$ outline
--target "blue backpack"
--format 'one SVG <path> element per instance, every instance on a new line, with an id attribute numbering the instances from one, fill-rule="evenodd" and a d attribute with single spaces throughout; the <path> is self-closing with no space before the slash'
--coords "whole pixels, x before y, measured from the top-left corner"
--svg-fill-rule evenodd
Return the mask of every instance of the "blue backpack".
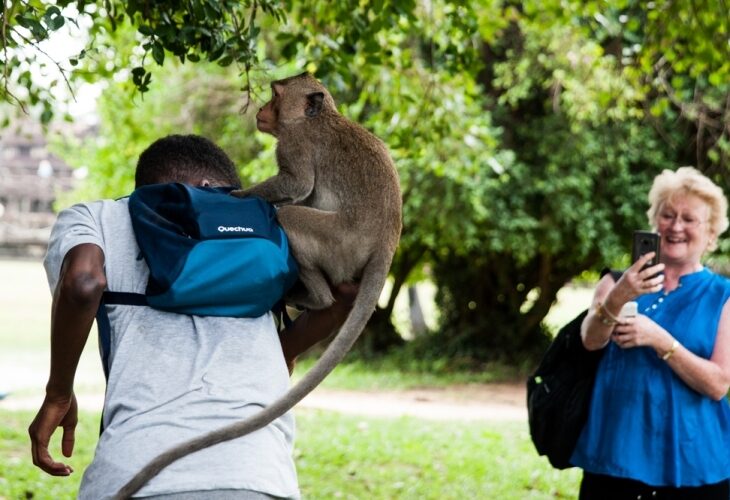
<path id="1" fill-rule="evenodd" d="M 171 312 L 204 316 L 257 317 L 281 306 L 281 299 L 298 278 L 298 268 L 289 249 L 287 237 L 275 218 L 275 208 L 258 197 L 238 198 L 228 195 L 233 188 L 193 187 L 177 183 L 144 186 L 134 190 L 129 199 L 129 210 L 137 243 L 150 271 L 145 294 L 108 291 L 104 293 L 98 319 L 103 359 L 108 355 L 108 321 L 104 305 L 145 305 Z"/>
<path id="2" fill-rule="evenodd" d="M 105 299 L 106 304 L 125 303 L 144 304 L 166 311 L 204 316 L 256 317 L 270 311 L 297 279 L 298 268 L 290 252 L 286 235 L 276 220 L 274 207 L 258 197 L 238 198 L 228 195 L 232 188 L 193 187 L 177 183 L 144 186 L 135 190 L 129 198 L 129 209 L 136 240 L 150 271 L 145 295 L 107 292 Z"/>

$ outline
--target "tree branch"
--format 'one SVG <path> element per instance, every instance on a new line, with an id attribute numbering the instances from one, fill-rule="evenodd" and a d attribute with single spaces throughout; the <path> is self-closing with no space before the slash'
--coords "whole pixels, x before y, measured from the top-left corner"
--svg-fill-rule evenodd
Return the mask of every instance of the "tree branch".
<path id="1" fill-rule="evenodd" d="M 4 0 L 2 0 L 3 10 L 3 15 L 2 30 L 1 34 L 3 46 L 4 63 L 3 68 L 3 76 L 5 92 L 10 95 L 8 88 L 8 70 L 9 66 L 7 50 L 8 44 L 7 40 L 8 40 L 7 30 L 8 28 L 8 13 L 7 2 Z"/>
<path id="2" fill-rule="evenodd" d="M 667 81 L 663 70 L 660 70 L 657 76 L 661 84 L 663 89 L 673 104 L 679 108 L 681 113 L 692 121 L 703 121 L 705 125 L 709 126 L 715 129 L 720 129 L 725 126 L 719 121 L 709 117 L 704 111 L 706 109 L 715 112 L 721 111 L 713 109 L 703 101 L 700 104 L 694 103 L 689 104 L 683 101 L 678 97 L 671 86 Z"/>
<path id="3" fill-rule="evenodd" d="M 9 84 L 9 72 L 8 49 L 8 8 L 6 0 L 2 0 L 3 10 L 3 17 L 1 37 L 2 37 L 4 62 L 3 63 L 3 86 L 5 98 L 16 102 L 16 103 L 24 114 L 28 114 L 25 104 L 16 96 L 10 91 Z"/>
<path id="4" fill-rule="evenodd" d="M 25 42 L 33 47 L 37 51 L 43 55 L 47 58 L 56 66 L 60 73 L 68 89 L 71 94 L 73 100 L 76 101 L 75 94 L 69 80 L 66 75 L 66 70 L 62 67 L 58 61 L 57 61 L 41 48 L 37 42 L 26 37 L 16 29 L 12 28 L 11 27 L 11 31 L 19 37 Z"/>

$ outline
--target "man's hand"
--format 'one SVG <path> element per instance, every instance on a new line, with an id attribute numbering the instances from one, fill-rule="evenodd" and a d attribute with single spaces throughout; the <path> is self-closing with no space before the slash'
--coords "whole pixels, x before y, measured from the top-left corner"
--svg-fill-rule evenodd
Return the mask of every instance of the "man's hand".
<path id="1" fill-rule="evenodd" d="M 28 430 L 31 439 L 33 464 L 51 475 L 58 476 L 67 476 L 74 472 L 72 468 L 66 464 L 54 461 L 49 452 L 48 448 L 50 439 L 57 427 L 63 427 L 62 446 L 62 453 L 66 458 L 72 455 L 75 439 L 75 429 L 78 421 L 77 416 L 77 399 L 73 393 L 70 397 L 53 398 L 49 396 L 46 397 L 39 411 Z"/>
<path id="2" fill-rule="evenodd" d="M 293 370 L 296 357 L 304 352 L 317 343 L 328 337 L 344 323 L 352 307 L 359 290 L 359 285 L 355 283 L 344 283 L 331 288 L 336 302 L 327 309 L 306 311 L 299 315 L 291 326 L 280 333 L 280 338 L 285 359 L 291 374 Z"/>
<path id="3" fill-rule="evenodd" d="M 344 318 L 341 318 L 343 322 L 352 307 L 359 290 L 359 284 L 355 283 L 343 283 L 331 288 L 335 301 L 331 308 L 339 310 L 340 312 L 344 312 Z"/>

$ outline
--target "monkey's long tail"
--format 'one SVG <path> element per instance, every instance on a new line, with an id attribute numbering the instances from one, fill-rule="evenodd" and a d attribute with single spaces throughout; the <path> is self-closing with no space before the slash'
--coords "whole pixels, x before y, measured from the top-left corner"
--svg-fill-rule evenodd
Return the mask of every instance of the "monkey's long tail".
<path id="1" fill-rule="evenodd" d="M 283 396 L 256 414 L 246 419 L 182 443 L 161 454 L 151 461 L 126 484 L 118 492 L 113 498 L 117 500 L 126 500 L 166 467 L 177 460 L 189 454 L 222 442 L 237 438 L 264 427 L 288 411 L 315 388 L 334 368 L 344 357 L 364 329 L 377 304 L 380 293 L 385 283 L 391 259 L 373 256 L 365 267 L 358 292 L 351 311 L 340 330 L 313 368 L 293 387 Z"/>

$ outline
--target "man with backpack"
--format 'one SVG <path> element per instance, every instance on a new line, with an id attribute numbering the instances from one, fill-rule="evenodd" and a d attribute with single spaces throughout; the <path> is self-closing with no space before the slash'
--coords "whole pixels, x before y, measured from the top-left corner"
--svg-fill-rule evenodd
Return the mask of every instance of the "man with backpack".
<path id="1" fill-rule="evenodd" d="M 63 427 L 62 454 L 71 457 L 78 411 L 72 386 L 77 364 L 97 312 L 104 309 L 109 334 L 105 365 L 107 384 L 100 437 L 93 460 L 83 476 L 78 498 L 99 499 L 111 496 L 151 459 L 176 444 L 247 417 L 279 398 L 289 387 L 289 372 L 297 355 L 328 336 L 344 322 L 357 291 L 355 286 L 341 286 L 334 290 L 337 301 L 329 310 L 305 312 L 278 334 L 272 313 L 251 317 L 202 316 L 167 312 L 150 307 L 119 303 L 99 307 L 105 290 L 144 295 L 150 272 L 135 238 L 127 198 L 74 205 L 58 214 L 44 264 L 53 296 L 51 319 L 51 365 L 45 400 L 29 429 L 34 464 L 51 475 L 66 476 L 73 472 L 70 466 L 54 460 L 48 450 L 49 439 L 57 427 Z M 292 456 L 294 425 L 292 414 L 286 414 L 258 432 L 191 454 L 165 469 L 139 492 L 140 496 L 170 500 L 299 498 L 299 492 Z M 221 149 L 200 136 L 168 136 L 153 143 L 139 158 L 135 177 L 136 187 L 172 182 L 196 186 L 241 186 L 233 163 Z"/>

